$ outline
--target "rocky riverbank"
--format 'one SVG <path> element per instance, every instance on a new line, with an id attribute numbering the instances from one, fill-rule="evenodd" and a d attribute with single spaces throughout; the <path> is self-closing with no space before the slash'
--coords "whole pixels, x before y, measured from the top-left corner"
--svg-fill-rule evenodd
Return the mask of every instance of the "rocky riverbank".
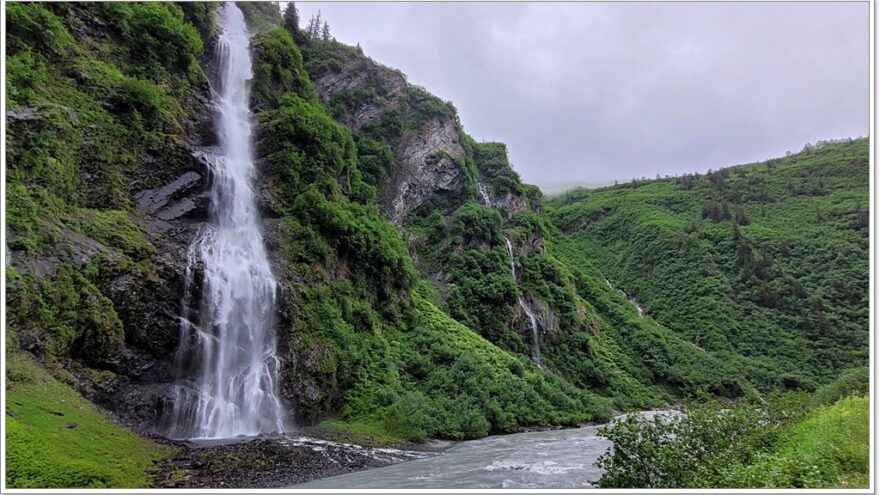
<path id="1" fill-rule="evenodd" d="M 314 438 L 289 435 L 216 442 L 168 442 L 179 448 L 178 452 L 162 461 L 156 466 L 154 474 L 154 486 L 160 488 L 278 488 L 308 481 L 430 456 L 449 446 L 450 442 L 438 442 L 422 444 L 408 444 L 398 447 L 366 447 Z"/>

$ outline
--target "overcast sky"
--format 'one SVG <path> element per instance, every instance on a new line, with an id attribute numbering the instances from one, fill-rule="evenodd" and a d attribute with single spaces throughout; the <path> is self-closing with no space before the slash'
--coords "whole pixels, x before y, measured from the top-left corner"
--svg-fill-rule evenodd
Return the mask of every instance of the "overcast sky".
<path id="1" fill-rule="evenodd" d="M 466 132 L 479 141 L 500 140 L 508 145 L 511 161 L 525 181 L 551 188 L 562 183 L 603 183 L 635 177 L 674 174 L 761 160 L 801 149 L 806 142 L 869 134 L 869 4 L 865 3 L 297 3 L 303 24 L 319 9 L 338 41 L 361 45 L 367 55 L 386 65 L 401 69 L 411 81 L 456 105 Z"/>

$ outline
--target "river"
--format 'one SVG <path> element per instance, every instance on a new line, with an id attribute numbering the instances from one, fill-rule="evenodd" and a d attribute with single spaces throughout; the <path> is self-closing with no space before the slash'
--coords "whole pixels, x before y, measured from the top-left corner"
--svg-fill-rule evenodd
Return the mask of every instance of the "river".
<path id="1" fill-rule="evenodd" d="M 436 455 L 383 467 L 323 479 L 292 486 L 298 489 L 352 488 L 365 489 L 424 488 L 456 488 L 469 489 L 492 488 L 591 488 L 604 472 L 593 464 L 611 446 L 611 442 L 597 435 L 597 425 L 577 428 L 492 436 L 477 440 L 461 442 Z M 662 412 L 648 411 L 639 414 L 651 416 Z"/>

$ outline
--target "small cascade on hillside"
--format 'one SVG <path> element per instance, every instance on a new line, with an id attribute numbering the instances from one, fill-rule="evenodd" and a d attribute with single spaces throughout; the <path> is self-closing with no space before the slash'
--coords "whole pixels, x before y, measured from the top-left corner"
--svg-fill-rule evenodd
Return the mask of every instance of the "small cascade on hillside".
<path id="1" fill-rule="evenodd" d="M 537 319 L 534 313 L 522 297 L 518 297 L 518 303 L 529 318 L 532 334 L 532 343 L 531 360 L 541 367 L 541 361 L 539 337 L 539 331 Z"/>
<path id="2" fill-rule="evenodd" d="M 515 260 L 513 248 L 510 240 L 505 236 L 504 237 L 505 241 L 510 263 L 511 273 L 515 282 L 517 279 L 515 264 Z"/>
<path id="3" fill-rule="evenodd" d="M 630 297 L 621 289 L 616 289 L 623 297 L 629 301 L 632 306 L 636 309 L 640 317 L 645 317 L 645 310 L 640 305 L 636 299 Z M 606 278 L 605 280 L 606 284 L 609 288 L 614 289 L 611 283 Z"/>
<path id="4" fill-rule="evenodd" d="M 493 207 L 488 191 L 487 187 L 481 182 L 477 181 L 478 188 L 486 206 L 490 208 L 494 208 Z"/>
<path id="5" fill-rule="evenodd" d="M 242 13 L 233 2 L 224 5 L 218 14 L 219 40 L 218 46 L 220 79 L 218 88 L 216 125 L 221 149 L 218 155 L 207 157 L 212 167 L 212 212 L 215 222 L 205 228 L 190 248 L 181 322 L 181 339 L 177 357 L 179 380 L 167 427 L 171 438 L 222 438 L 284 431 L 284 410 L 279 398 L 277 380 L 279 369 L 274 326 L 276 285 L 263 244 L 253 186 L 254 166 L 252 152 L 248 83 L 252 73 L 249 46 L 250 37 Z M 203 264 L 202 297 L 196 322 L 191 321 L 189 305 L 193 268 L 200 260 Z"/>
<path id="6" fill-rule="evenodd" d="M 532 347 L 531 360 L 541 367 L 538 320 L 534 313 L 524 299 L 520 296 L 518 299 L 518 303 L 529 319 L 532 333 Z M 510 261 L 511 273 L 515 282 L 517 279 L 515 264 L 515 260 L 514 253 L 511 241 L 505 235 L 504 239 L 506 243 L 507 250 Z"/>

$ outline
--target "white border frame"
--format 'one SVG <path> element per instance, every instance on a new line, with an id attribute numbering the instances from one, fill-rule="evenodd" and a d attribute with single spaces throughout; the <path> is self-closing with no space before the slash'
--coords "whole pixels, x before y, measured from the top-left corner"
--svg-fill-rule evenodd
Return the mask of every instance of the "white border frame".
<path id="1" fill-rule="evenodd" d="M 876 460 L 876 447 L 878 436 L 876 428 L 875 413 L 877 369 L 875 365 L 876 335 L 875 327 L 876 289 L 875 236 L 877 232 L 877 205 L 875 198 L 877 175 L 875 171 L 875 144 L 874 140 L 875 122 L 875 0 L 869 0 L 870 34 L 870 99 L 869 147 L 871 224 L 869 241 L 870 249 L 870 357 L 870 449 L 869 488 L 865 489 L 605 489 L 300 489 L 165 489 L 161 488 L 121 489 L 6 489 L 6 462 L 5 448 L 6 414 L 2 417 L 2 436 L 0 440 L 0 493 L 26 493 L 45 494 L 72 493 L 306 493 L 510 493 L 662 493 L 666 494 L 693 493 L 875 493 Z M 0 170 L 0 201 L 0 221 L 6 226 L 6 130 L 5 121 L 6 99 L 5 84 L 6 34 L 6 0 L 2 0 L 0 24 L 2 55 L 0 62 L 4 83 L 0 93 L 4 115 L 0 128 L 2 135 L 0 150 L 2 154 L 2 166 Z M 0 343 L 2 370 L 0 397 L 5 407 L 6 347 L 5 333 L 6 327 L 6 235 L 5 228 L 0 231 L 0 243 L 4 244 L 0 252 L 0 269 L 4 282 L 0 287 L 0 326 L 3 339 Z M 731 0 L 731 2 L 759 2 L 765 0 Z M 620 1 L 639 1 L 635 0 L 615 0 Z M 798 0 L 781 0 L 794 2 Z"/>

